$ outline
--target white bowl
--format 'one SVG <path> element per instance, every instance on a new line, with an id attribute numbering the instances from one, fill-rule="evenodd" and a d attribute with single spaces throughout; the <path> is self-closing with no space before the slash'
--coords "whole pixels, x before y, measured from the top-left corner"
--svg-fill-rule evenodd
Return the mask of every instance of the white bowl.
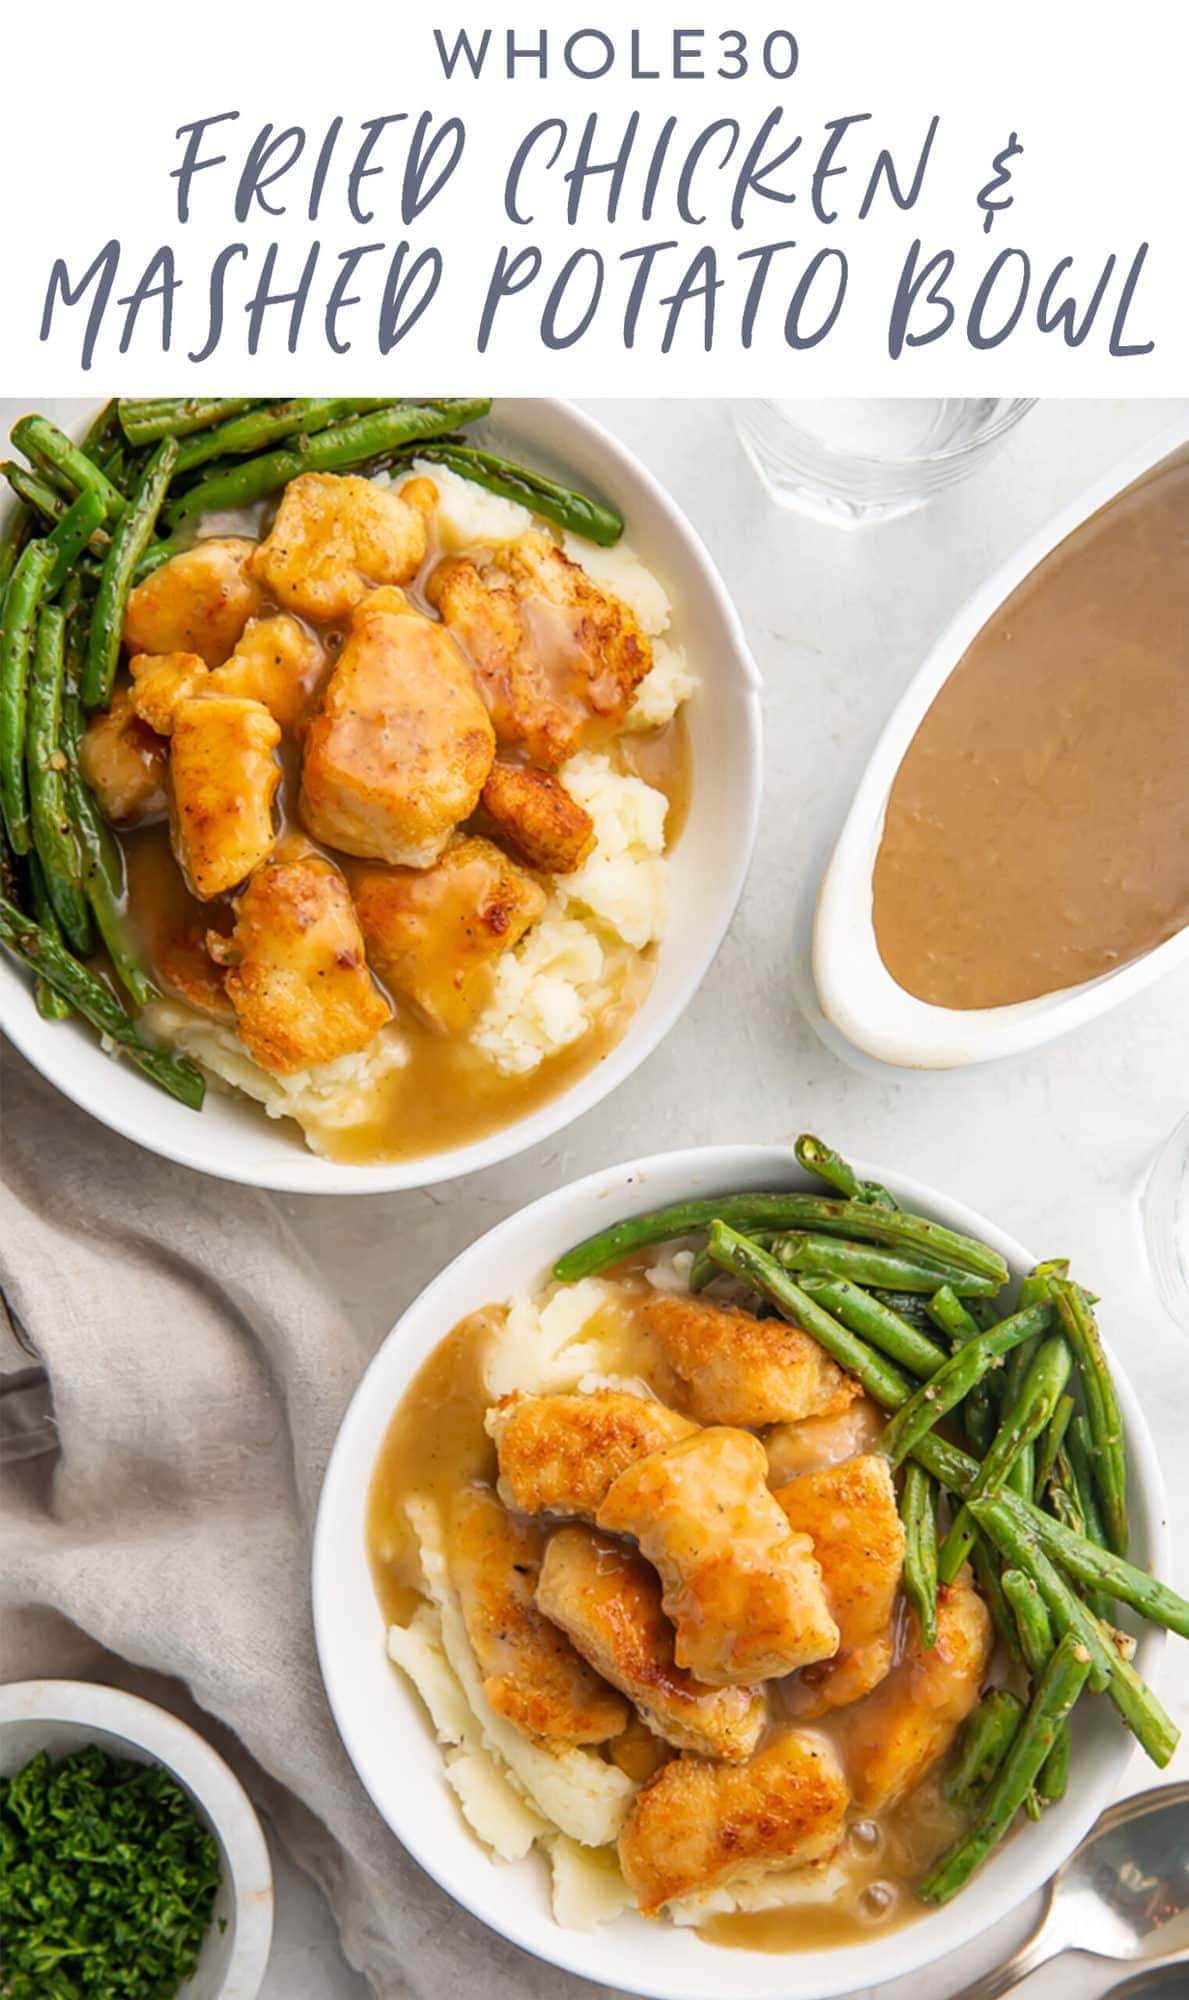
<path id="1" fill-rule="evenodd" d="M 259 1106 L 212 1089 L 199 1115 L 179 1105 L 126 1064 L 106 1057 L 93 1030 L 75 1021 L 47 1022 L 37 1013 L 28 976 L 8 958 L 0 958 L 0 1025 L 25 1056 L 64 1094 L 120 1134 L 170 1159 L 224 1179 L 293 1193 L 368 1194 L 422 1186 L 480 1170 L 536 1145 L 600 1102 L 652 1052 L 684 1012 L 714 959 L 742 890 L 754 839 L 761 789 L 759 677 L 739 618 L 704 544 L 663 488 L 623 445 L 571 404 L 542 400 L 501 400 L 482 436 L 531 464 L 607 495 L 622 510 L 629 542 L 666 583 L 674 604 L 674 636 L 684 642 L 701 686 L 686 710 L 692 747 L 693 787 L 689 817 L 670 859 L 671 917 L 651 989 L 617 1046 L 576 1081 L 530 1114 L 477 1141 L 422 1158 L 368 1166 L 338 1165 L 309 1152 L 292 1121 L 270 1121 Z M 90 408 L 77 405 L 76 428 L 86 423 Z M 58 405 L 59 421 L 68 420 L 68 406 Z"/>
<path id="2" fill-rule="evenodd" d="M 977 1010 L 955 1010 L 929 1004 L 907 992 L 891 976 L 879 954 L 873 920 L 872 880 L 891 788 L 903 758 L 934 698 L 979 632 L 1016 587 L 1067 536 L 1149 470 L 1189 441 L 1189 427 L 1183 422 L 1136 449 L 1041 528 L 981 584 L 938 638 L 889 720 L 862 779 L 820 886 L 813 936 L 813 971 L 824 1020 L 864 1054 L 900 1067 L 943 1069 L 1003 1058 L 1031 1049 L 1109 1011 L 1189 958 L 1189 927 L 1130 964 L 1092 980 L 1024 1002 Z"/>
<path id="3" fill-rule="evenodd" d="M 267 1847 L 256 1815 L 238 1780 L 217 1753 L 185 1723 L 146 1700 L 97 1684 L 71 1681 L 35 1680 L 0 1686 L 0 1775 L 11 1776 L 42 1749 L 57 1758 L 93 1744 L 114 1756 L 164 1766 L 186 1790 L 218 1844 L 223 1879 L 193 1979 L 185 1984 L 186 2000 L 256 2000 L 268 1961 L 273 1919 L 273 1885 Z"/>
<path id="4" fill-rule="evenodd" d="M 469 1311 L 540 1282 L 562 1250 L 614 1221 L 688 1196 L 808 1185 L 790 1153 L 783 1149 L 721 1146 L 673 1153 L 609 1169 L 547 1195 L 470 1246 L 415 1301 L 381 1347 L 348 1409 L 326 1473 L 314 1542 L 313 1604 L 319 1656 L 328 1696 L 346 1748 L 381 1815 L 418 1862 L 456 1900 L 495 1930 L 545 1961 L 618 1989 L 676 2000 L 825 2000 L 921 1968 L 991 1926 L 1040 1886 L 1077 1844 L 1116 1789 L 1133 1744 L 1111 1707 L 1099 1700 L 1079 1719 L 1079 1738 L 1068 1795 L 989 1859 L 974 1888 L 947 1906 L 861 1945 L 777 1955 L 710 1946 L 691 1932 L 629 1914 L 592 1933 L 562 1930 L 552 1919 L 544 1866 L 534 1857 L 513 1866 L 494 1862 L 464 1824 L 444 1778 L 441 1755 L 416 1694 L 386 1658 L 384 1625 L 364 1547 L 369 1479 L 393 1411 L 435 1344 Z M 1161 1480 L 1149 1433 L 1133 1394 L 1115 1366 L 1129 1454 L 1134 1560 L 1157 1573 L 1167 1570 L 1169 1540 Z M 960 1231 L 977 1235 L 1000 1251 L 1017 1279 L 1038 1259 L 962 1204 L 881 1167 L 864 1167 L 911 1206 Z M 1137 1666 L 1150 1675 L 1164 1635 L 1146 1626 L 1139 1639 Z"/>

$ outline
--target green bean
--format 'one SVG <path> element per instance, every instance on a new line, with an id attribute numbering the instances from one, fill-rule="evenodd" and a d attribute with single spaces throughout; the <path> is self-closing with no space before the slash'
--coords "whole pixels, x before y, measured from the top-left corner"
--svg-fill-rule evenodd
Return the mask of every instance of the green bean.
<path id="1" fill-rule="evenodd" d="M 1075 1410 L 1074 1399 L 1067 1393 L 1059 1398 L 1050 1423 L 1039 1443 L 1032 1497 L 1038 1505 L 1042 1504 L 1055 1461 L 1063 1450 L 1066 1434 Z"/>
<path id="2" fill-rule="evenodd" d="M 976 1531 L 970 1559 L 977 1585 L 988 1607 L 1000 1642 L 1011 1659 L 1016 1662 L 1021 1658 L 1019 1638 L 1015 1620 L 1001 1583 L 1001 1565 L 997 1552 L 981 1532 Z"/>
<path id="3" fill-rule="evenodd" d="M 801 1278 L 801 1289 L 851 1331 L 864 1337 L 875 1347 L 920 1378 L 932 1375 L 948 1358 L 944 1349 L 869 1293 L 845 1279 L 831 1279 L 809 1274 Z"/>
<path id="4" fill-rule="evenodd" d="M 73 566 L 103 523 L 103 508 L 98 496 L 92 493 L 83 493 L 68 507 L 47 539 L 54 552 L 54 564 L 47 578 L 43 593 L 48 601 L 57 596 Z"/>
<path id="5" fill-rule="evenodd" d="M 117 399 L 111 399 L 102 406 L 83 437 L 79 448 L 83 454 L 105 469 L 105 460 L 120 445 L 121 439 Z"/>
<path id="6" fill-rule="evenodd" d="M 928 1260 L 837 1237 L 797 1231 L 785 1233 L 774 1247 L 774 1252 L 787 1269 L 850 1280 L 856 1283 L 932 1295 L 941 1283 L 948 1283 L 955 1292 L 971 1295 L 991 1295 L 999 1288 L 997 1281 L 944 1267 Z"/>
<path id="7" fill-rule="evenodd" d="M 19 498 L 51 524 L 61 520 L 70 504 L 66 496 L 53 487 L 42 474 L 11 460 L 0 463 L 0 470 L 12 490 Z"/>
<path id="8" fill-rule="evenodd" d="M 991 1445 L 997 1425 L 997 1401 L 989 1379 L 985 1378 L 974 1386 L 962 1407 L 962 1420 L 967 1442 L 979 1457 L 983 1457 Z M 962 1303 L 950 1286 L 942 1286 L 928 1303 L 927 1309 L 935 1324 L 948 1334 L 957 1346 L 965 1345 L 983 1330 L 970 1309 Z"/>
<path id="9" fill-rule="evenodd" d="M 0 943 L 31 970 L 42 977 L 105 1037 L 118 1044 L 143 1072 L 189 1109 L 200 1110 L 206 1088 L 201 1073 L 191 1062 L 154 1047 L 144 1040 L 130 1016 L 104 985 L 50 935 L 5 899 L 0 898 Z"/>
<path id="10" fill-rule="evenodd" d="M 467 480 L 519 504 L 564 530 L 604 547 L 615 545 L 622 537 L 625 522 L 618 510 L 542 475 L 516 465 L 499 456 L 466 444 L 443 440 L 429 442 L 419 450 L 403 455 L 406 463 L 415 458 L 442 465 Z"/>
<path id="11" fill-rule="evenodd" d="M 991 1248 L 908 1212 L 882 1210 L 877 1206 L 801 1193 L 741 1194 L 690 1200 L 624 1220 L 579 1243 L 557 1260 L 553 1276 L 566 1283 L 604 1269 L 639 1249 L 709 1227 L 719 1220 L 740 1231 L 810 1229 L 909 1248 L 941 1262 L 1006 1283 L 1006 1265 Z"/>
<path id="12" fill-rule="evenodd" d="M 1052 1563 L 1029 1524 L 1022 1523 L 1011 1513 L 1007 1494 L 994 1500 L 972 1498 L 969 1504 L 977 1522 L 1009 1564 L 1023 1570 L 1036 1583 L 1057 1630 L 1072 1633 L 1087 1647 L 1091 1660 L 1091 1687 L 1099 1693 L 1110 1685 L 1114 1660 L 1101 1634 L 1099 1625 Z"/>
<path id="13" fill-rule="evenodd" d="M 719 1274 L 706 1246 L 702 1244 L 694 1254 L 688 1275 L 688 1287 L 691 1294 L 696 1296 Z"/>
<path id="14" fill-rule="evenodd" d="M 1056 1512 L 1059 1494 L 1062 1499 L 1068 1498 L 1068 1520 L 1061 1514 L 1066 1526 L 1077 1530 L 1091 1543 L 1106 1551 L 1108 1544 L 1094 1487 L 1092 1467 L 1092 1444 L 1086 1416 L 1077 1412 L 1072 1419 L 1059 1463 L 1061 1478 L 1059 1488 L 1055 1483 L 1051 1490 Z M 1103 1592 L 1087 1592 L 1087 1600 L 1100 1616 L 1107 1616 L 1111 1599 Z"/>
<path id="15" fill-rule="evenodd" d="M 27 858 L 29 897 L 32 914 L 38 923 L 58 941 L 62 943 L 61 928 L 52 904 L 38 857 L 34 851 Z M 34 995 L 38 1013 L 47 1020 L 61 1020 L 69 1018 L 72 1012 L 70 1004 L 43 979 L 39 977 L 35 980 Z"/>
<path id="16" fill-rule="evenodd" d="M 1027 1797 L 1053 1749 L 1061 1727 L 1068 1718 L 1088 1679 L 1088 1662 L 1077 1640 L 1067 1633 L 1058 1646 L 972 1826 L 939 1861 L 916 1891 L 923 1900 L 940 1904 L 950 1900 L 1004 1834 Z"/>
<path id="17" fill-rule="evenodd" d="M 927 1302 L 921 1294 L 904 1292 L 883 1287 L 869 1287 L 869 1294 L 874 1300 L 896 1314 L 925 1336 L 931 1338 L 933 1325 L 927 1310 Z"/>
<path id="18" fill-rule="evenodd" d="M 811 1335 L 844 1370 L 856 1376 L 866 1390 L 882 1403 L 908 1399 L 912 1385 L 900 1370 L 828 1314 L 793 1281 L 771 1254 L 721 1221 L 713 1222 L 707 1244 L 709 1255 L 717 1265 L 750 1284 L 789 1318 Z"/>
<path id="19" fill-rule="evenodd" d="M 960 1740 L 955 1762 L 945 1785 L 945 1797 L 955 1806 L 968 1806 L 992 1781 L 1007 1755 L 1026 1711 L 1024 1701 L 1004 1688 L 993 1688 L 985 1692 L 967 1721 Z"/>
<path id="20" fill-rule="evenodd" d="M 1003 1570 L 1001 1580 L 1003 1590 L 1015 1617 L 1023 1658 L 1032 1677 L 1037 1680 L 1043 1672 L 1054 1647 L 1054 1638 L 1051 1620 L 1045 1603 L 1034 1580 L 1021 1569 L 1009 1566 Z"/>
<path id="21" fill-rule="evenodd" d="M 923 1384 L 886 1427 L 878 1447 L 895 1467 L 909 1454 L 916 1442 L 962 1402 L 976 1382 L 1018 1344 L 1047 1329 L 1054 1317 L 1052 1306 L 1046 1301 L 1016 1314 L 961 1347 L 927 1383 Z"/>
<path id="22" fill-rule="evenodd" d="M 226 471 L 204 480 L 173 501 L 165 516 L 170 527 L 193 515 L 245 506 L 272 493 L 303 473 L 314 471 L 343 471 L 365 464 L 404 443 L 438 435 L 486 415 L 491 408 L 489 399 L 459 400 L 417 404 L 401 403 L 330 427 L 293 447 L 242 460 Z"/>
<path id="23" fill-rule="evenodd" d="M 938 1558 L 935 1485 L 930 1474 L 914 1461 L 906 1466 L 900 1504 L 900 1511 L 905 1533 L 903 1573 L 904 1588 L 916 1616 L 921 1646 L 928 1651 L 937 1643 L 937 1618 Z"/>
<path id="24" fill-rule="evenodd" d="M 47 540 L 31 541 L 20 556 L 7 587 L 0 626 L 0 802 L 9 843 L 17 855 L 28 854 L 31 845 L 25 753 L 29 669 L 38 615 L 45 584 L 54 562 L 54 552 Z"/>
<path id="25" fill-rule="evenodd" d="M 40 612 L 30 670 L 27 708 L 26 759 L 33 849 L 39 861 L 49 899 L 66 940 L 75 951 L 85 955 L 92 943 L 87 901 L 82 887 L 82 864 L 69 810 L 65 757 L 61 746 L 65 616 L 57 605 L 44 605 Z"/>
<path id="26" fill-rule="evenodd" d="M 119 422 L 126 438 L 135 446 L 152 444 L 167 436 L 179 439 L 219 423 L 225 419 L 256 408 L 259 404 L 251 399 L 151 399 L 120 399 L 118 406 Z"/>
<path id="27" fill-rule="evenodd" d="M 63 700 L 63 748 L 66 756 L 68 796 L 73 822 L 81 851 L 84 886 L 95 921 L 115 973 L 136 1006 L 143 1007 L 157 996 L 157 990 L 142 963 L 130 933 L 122 857 L 81 771 L 80 750 L 85 721 L 73 674 L 68 681 Z"/>
<path id="28" fill-rule="evenodd" d="M 307 437 L 352 417 L 392 406 L 392 397 L 365 399 L 302 399 L 261 406 L 193 434 L 179 446 L 174 477 L 223 455 L 237 456 L 257 452 L 276 441 L 300 436 Z"/>
<path id="29" fill-rule="evenodd" d="M 22 551 L 30 537 L 33 523 L 32 511 L 22 502 L 10 507 L 5 515 L 0 535 L 0 601 Z"/>
<path id="30" fill-rule="evenodd" d="M 104 562 L 92 620 L 82 687 L 83 700 L 89 709 L 109 706 L 120 653 L 125 612 L 133 573 L 151 538 L 168 487 L 176 452 L 174 440 L 166 439 L 155 448 L 113 537 Z"/>
<path id="31" fill-rule="evenodd" d="M 103 501 L 105 518 L 115 522 L 122 514 L 126 504 L 124 497 L 93 461 L 47 419 L 37 414 L 21 418 L 10 433 L 12 442 L 37 464 L 50 467 L 59 473 L 74 494 L 92 490 Z"/>
<path id="32" fill-rule="evenodd" d="M 1020 1570 L 1009 1567 L 1003 1571 L 1002 1585 L 1015 1617 L 1025 1664 L 1034 1683 L 1041 1679 L 1054 1648 L 1054 1634 L 1046 1606 L 1034 1581 Z M 1036 1785 L 1040 1801 L 1051 1803 L 1063 1797 L 1067 1787 L 1071 1750 L 1070 1730 L 1067 1722 L 1059 1732 L 1052 1752 L 1043 1769 Z"/>
<path id="33" fill-rule="evenodd" d="M 1059 1335 L 1042 1342 L 1022 1382 L 1017 1399 L 1009 1408 L 971 1488 L 970 1499 L 998 1496 L 1020 1451 L 1046 1428 L 1073 1366 L 1068 1347 Z M 941 1582 L 951 1584 L 966 1557 L 973 1537 L 968 1504 L 957 1512 L 939 1556 L 938 1571 Z"/>
<path id="34" fill-rule="evenodd" d="M 1018 1528 L 1034 1537 L 1052 1560 L 1059 1564 L 1075 1582 L 1090 1590 L 1103 1590 L 1112 1598 L 1128 1604 L 1144 1616 L 1180 1636 L 1189 1639 L 1189 1600 L 1110 1550 L 1073 1531 L 1031 1503 L 1005 1489 L 996 1505 L 1005 1511 Z M 965 1498 L 977 1475 L 979 1463 L 957 1447 L 931 1433 L 915 1445 L 913 1455 L 951 1492 Z"/>
<path id="35" fill-rule="evenodd" d="M 1062 1279 L 1051 1279 L 1049 1286 L 1065 1334 L 1077 1360 L 1093 1449 L 1092 1461 L 1094 1480 L 1109 1544 L 1116 1554 L 1125 1555 L 1128 1544 L 1126 1496 L 1126 1460 L 1118 1401 L 1093 1314 L 1080 1288 Z"/>
<path id="36" fill-rule="evenodd" d="M 1039 1264 L 1021 1282 L 1017 1310 L 1047 1297 L 1047 1280 L 1068 1270 L 1068 1260 L 1056 1259 Z M 1009 1408 L 1016 1403 L 1036 1348 L 1034 1341 L 1015 1351 L 1007 1366 L 1004 1387 L 1004 1403 Z M 1035 1483 L 1035 1460 L 1032 1442 L 1026 1440 L 1008 1469 L 1008 1483 L 1025 1498 L 1031 1498 Z"/>
<path id="37" fill-rule="evenodd" d="M 899 1206 L 894 1197 L 879 1183 L 859 1180 L 850 1164 L 833 1149 L 811 1134 L 800 1134 L 794 1145 L 795 1157 L 804 1170 L 833 1188 L 846 1198 L 893 1209 Z"/>

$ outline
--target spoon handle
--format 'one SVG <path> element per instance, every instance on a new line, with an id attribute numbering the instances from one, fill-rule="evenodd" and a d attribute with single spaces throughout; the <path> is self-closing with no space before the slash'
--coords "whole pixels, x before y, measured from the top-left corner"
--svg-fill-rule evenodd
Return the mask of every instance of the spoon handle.
<path id="1" fill-rule="evenodd" d="M 1003 1964 L 954 1994 L 951 2000 L 997 2000 L 1000 1996 L 1013 1990 L 1041 1965 L 1062 1954 L 1068 1946 L 1062 1937 L 1041 1932 L 1028 1941 Z"/>

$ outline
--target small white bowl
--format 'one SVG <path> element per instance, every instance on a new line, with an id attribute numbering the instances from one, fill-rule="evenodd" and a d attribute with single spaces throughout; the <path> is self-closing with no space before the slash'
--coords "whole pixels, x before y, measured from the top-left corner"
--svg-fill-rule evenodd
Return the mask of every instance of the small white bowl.
<path id="1" fill-rule="evenodd" d="M 69 1098 L 121 1135 L 176 1162 L 228 1180 L 298 1194 L 371 1194 L 423 1186 L 478 1171 L 534 1146 L 592 1108 L 629 1077 L 675 1025 L 707 974 L 734 912 L 749 865 L 761 797 L 760 680 L 739 618 L 704 544 L 666 491 L 626 448 L 576 407 L 553 399 L 500 400 L 482 434 L 516 458 L 611 498 L 626 517 L 626 539 L 669 589 L 674 611 L 673 634 L 685 647 L 700 684 L 687 709 L 694 782 L 687 821 L 670 858 L 670 921 L 651 989 L 621 1039 L 604 1058 L 536 1110 L 482 1139 L 429 1156 L 374 1165 L 339 1165 L 308 1151 L 293 1121 L 272 1121 L 258 1105 L 211 1088 L 200 1114 L 181 1107 L 127 1064 L 106 1057 L 93 1030 L 78 1022 L 47 1022 L 36 1012 L 30 980 L 21 968 L 0 954 L 0 1025 L 33 1065 Z M 87 423 L 91 406 L 73 407 L 75 428 Z M 70 421 L 69 407 L 57 406 L 58 421 Z"/>
<path id="2" fill-rule="evenodd" d="M 219 1846 L 222 1882 L 194 1976 L 183 1988 L 187 2000 L 256 2000 L 267 1964 L 273 1924 L 273 1885 L 268 1851 L 258 1819 L 238 1780 L 217 1753 L 184 1722 L 144 1699 L 94 1683 L 34 1679 L 0 1687 L 0 1775 L 11 1776 L 42 1749 L 56 1759 L 93 1744 L 117 1757 L 164 1766 L 188 1793 Z"/>
<path id="3" fill-rule="evenodd" d="M 320 1502 L 313 1554 L 313 1606 L 320 1662 L 332 1710 L 349 1755 L 382 1816 L 421 1866 L 456 1900 L 496 1931 L 549 1963 L 611 1987 L 669 2000 L 823 2000 L 924 1967 L 991 1926 L 1042 1885 L 1078 1843 L 1117 1788 L 1133 1744 L 1110 1705 L 1099 1700 L 1078 1718 L 1078 1743 L 1068 1795 L 989 1858 L 974 1886 L 946 1906 L 862 1945 L 780 1954 L 716 1948 L 688 1931 L 630 1914 L 589 1933 L 561 1929 L 552 1918 L 544 1865 L 534 1856 L 513 1866 L 494 1862 L 463 1822 L 444 1776 L 441 1755 L 417 1695 L 386 1657 L 384 1623 L 369 1569 L 364 1537 L 368 1485 L 392 1412 L 432 1349 L 466 1313 L 543 1281 L 557 1256 L 584 1237 L 620 1219 L 685 1197 L 809 1185 L 788 1150 L 724 1146 L 672 1153 L 609 1169 L 545 1196 L 470 1246 L 415 1301 L 382 1345 L 349 1407 L 330 1461 Z M 1115 1363 L 1129 1456 L 1134 1559 L 1156 1574 L 1168 1569 L 1169 1539 L 1161 1479 L 1150 1436 L 1134 1396 Z M 862 1166 L 911 1207 L 999 1249 L 1018 1280 L 1038 1259 L 962 1204 L 881 1167 Z M 1150 1676 L 1165 1635 L 1149 1625 L 1140 1633 L 1136 1665 Z"/>
<path id="4" fill-rule="evenodd" d="M 902 1068 L 944 1069 L 1008 1057 L 1036 1047 L 1109 1011 L 1189 958 L 1189 927 L 1130 964 L 1095 979 L 1024 1002 L 977 1010 L 956 1010 L 925 1003 L 893 980 L 880 955 L 874 929 L 872 883 L 890 792 L 901 762 L 938 691 L 996 610 L 1037 565 L 1087 519 L 1189 440 L 1189 428 L 1183 422 L 1137 448 L 1041 528 L 981 584 L 938 638 L 889 720 L 859 786 L 821 884 L 813 932 L 813 972 L 824 1021 L 863 1054 Z"/>

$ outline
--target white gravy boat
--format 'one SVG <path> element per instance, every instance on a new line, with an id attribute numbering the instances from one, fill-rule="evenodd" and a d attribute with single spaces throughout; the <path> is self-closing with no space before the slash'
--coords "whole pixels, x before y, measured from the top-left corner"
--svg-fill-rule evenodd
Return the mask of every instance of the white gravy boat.
<path id="1" fill-rule="evenodd" d="M 1189 444 L 1189 422 L 1182 421 L 1131 452 L 1025 542 L 981 584 L 937 639 L 889 720 L 862 779 L 820 886 L 813 932 L 813 967 L 818 999 L 825 1022 L 865 1055 L 902 1068 L 943 1069 L 999 1059 L 1031 1049 L 1109 1011 L 1189 958 L 1189 926 L 1136 960 L 1092 980 L 1027 1001 L 978 1010 L 953 1010 L 919 1000 L 894 981 L 878 953 L 873 918 L 873 871 L 882 836 L 889 794 L 903 758 L 933 700 L 980 631 L 1020 583 L 1077 528 L 1157 465 Z"/>

